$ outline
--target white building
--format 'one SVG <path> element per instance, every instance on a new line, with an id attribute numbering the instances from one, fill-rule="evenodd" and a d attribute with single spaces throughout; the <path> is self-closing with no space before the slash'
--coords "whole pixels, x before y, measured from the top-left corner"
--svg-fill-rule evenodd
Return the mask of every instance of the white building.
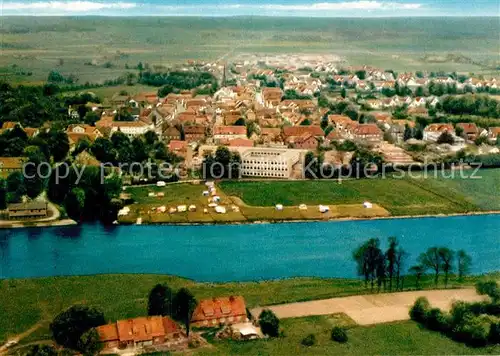
<path id="1" fill-rule="evenodd" d="M 246 151 L 242 154 L 241 161 L 242 159 L 241 172 L 242 176 L 251 177 L 287 178 L 291 177 L 294 165 L 298 163 L 300 159 L 300 154 L 299 150 L 278 149 L 270 148 L 254 148 Z"/>

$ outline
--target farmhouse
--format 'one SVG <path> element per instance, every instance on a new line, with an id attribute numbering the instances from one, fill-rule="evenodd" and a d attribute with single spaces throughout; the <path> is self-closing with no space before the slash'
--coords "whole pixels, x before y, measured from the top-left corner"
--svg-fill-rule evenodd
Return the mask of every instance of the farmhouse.
<path id="1" fill-rule="evenodd" d="M 48 206 L 47 202 L 31 202 L 27 203 L 9 204 L 8 207 L 8 211 L 9 219 L 13 220 L 22 219 L 39 218 L 43 218 L 48 216 Z"/>
<path id="2" fill-rule="evenodd" d="M 191 320 L 192 326 L 199 327 L 209 327 L 227 324 L 239 323 L 248 321 L 245 302 L 243 296 L 231 296 L 229 297 L 223 297 L 201 300 L 193 313 Z"/>
<path id="3" fill-rule="evenodd" d="M 457 123 L 456 125 L 457 129 L 459 126 L 463 131 L 464 138 L 465 136 L 469 140 L 474 140 L 478 137 L 479 133 L 479 130 L 475 123 Z"/>
<path id="4" fill-rule="evenodd" d="M 238 138 L 247 138 L 246 133 L 247 135 L 246 127 L 244 126 L 229 126 L 215 125 L 214 128 L 213 136 L 214 140 L 226 140 Z"/>
<path id="5" fill-rule="evenodd" d="M 380 142 L 383 137 L 383 133 L 380 129 L 376 124 L 358 124 L 352 131 L 352 138 L 359 140 L 363 140 L 371 142 Z"/>
<path id="6" fill-rule="evenodd" d="M 434 123 L 436 124 L 431 124 L 425 127 L 423 134 L 423 138 L 425 141 L 436 142 L 439 137 L 442 133 L 447 132 L 453 135 L 455 134 L 453 126 L 450 124 L 444 124 Z"/>
<path id="7" fill-rule="evenodd" d="M 179 343 L 186 342 L 187 338 L 177 324 L 168 317 L 154 316 L 149 317 L 141 317 L 125 320 L 120 320 L 115 323 L 101 326 L 96 328 L 103 346 L 104 350 L 110 351 L 116 348 L 122 349 L 129 348 L 140 348 L 145 346 L 160 345 L 167 343 Z"/>

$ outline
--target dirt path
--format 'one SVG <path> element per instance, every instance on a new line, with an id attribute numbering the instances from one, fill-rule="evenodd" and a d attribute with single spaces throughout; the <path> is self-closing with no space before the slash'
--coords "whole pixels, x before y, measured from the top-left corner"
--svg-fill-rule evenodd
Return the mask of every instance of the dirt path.
<path id="1" fill-rule="evenodd" d="M 43 321 L 40 321 L 29 329 L 23 332 L 12 337 L 10 337 L 8 341 L 14 341 L 18 342 L 27 337 L 38 329 L 43 325 Z M 7 349 L 2 344 L 0 347 L 0 355 L 2 355 L 7 354 L 7 350 L 11 351 L 17 348 L 27 346 L 25 345 L 19 346 L 15 346 L 11 348 Z"/>
<path id="2" fill-rule="evenodd" d="M 419 297 L 423 296 L 427 297 L 431 305 L 448 311 L 453 301 L 460 300 L 471 302 L 485 299 L 476 293 L 475 289 L 452 289 L 447 290 L 420 291 L 410 292 L 387 293 L 335 298 L 305 302 L 293 303 L 270 306 L 265 308 L 271 309 L 279 318 L 285 318 L 309 316 L 314 315 L 325 315 L 339 313 L 345 313 L 355 321 L 358 325 L 366 325 L 396 321 L 405 320 L 409 319 L 409 308 L 415 301 Z M 251 310 L 251 312 L 254 316 L 258 317 L 263 308 L 259 307 Z"/>

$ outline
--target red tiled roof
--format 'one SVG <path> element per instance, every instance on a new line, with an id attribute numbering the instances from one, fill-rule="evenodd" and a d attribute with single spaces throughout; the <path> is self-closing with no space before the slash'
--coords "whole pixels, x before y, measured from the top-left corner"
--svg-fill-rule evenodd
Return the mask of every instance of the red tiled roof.
<path id="1" fill-rule="evenodd" d="M 252 140 L 240 138 L 236 138 L 229 141 L 229 146 L 234 147 L 253 147 L 253 142 Z"/>
<path id="2" fill-rule="evenodd" d="M 246 307 L 244 299 L 242 296 L 233 296 L 229 297 L 223 297 L 201 300 L 193 313 L 191 320 L 193 322 L 222 318 L 241 316 L 246 315 Z"/>
<path id="3" fill-rule="evenodd" d="M 214 135 L 246 135 L 246 127 L 244 126 L 223 126 L 219 125 L 214 127 Z"/>
<path id="4" fill-rule="evenodd" d="M 310 133 L 315 136 L 324 136 L 324 132 L 321 128 L 320 126 L 312 125 L 308 126 L 292 126 L 284 127 L 283 129 L 283 133 L 285 137 L 295 136 L 299 136 L 305 133 Z"/>
<path id="5" fill-rule="evenodd" d="M 184 150 L 187 148 L 187 144 L 189 144 L 185 141 L 175 140 L 171 140 L 169 143 L 169 148 L 171 151 L 175 151 Z"/>
<path id="6" fill-rule="evenodd" d="M 156 337 L 160 337 L 180 331 L 180 330 L 176 323 L 168 317 L 154 316 L 149 317 L 140 317 L 132 319 L 120 320 L 113 324 L 104 325 L 96 328 L 99 334 L 100 339 L 102 342 L 113 341 L 118 341 L 122 342 L 131 341 L 137 342 L 151 340 Z"/>
<path id="7" fill-rule="evenodd" d="M 456 126 L 462 128 L 464 133 L 467 134 L 475 134 L 479 132 L 478 128 L 477 127 L 474 123 L 457 123 Z"/>
<path id="8" fill-rule="evenodd" d="M 435 124 L 431 124 L 426 127 L 425 126 L 425 131 L 430 132 L 445 132 L 443 131 L 453 132 L 453 127 L 451 124 L 447 124 L 433 123 Z"/>
<path id="9" fill-rule="evenodd" d="M 382 132 L 379 127 L 375 124 L 360 124 L 355 128 L 354 133 L 357 135 L 378 135 L 382 133 Z"/>

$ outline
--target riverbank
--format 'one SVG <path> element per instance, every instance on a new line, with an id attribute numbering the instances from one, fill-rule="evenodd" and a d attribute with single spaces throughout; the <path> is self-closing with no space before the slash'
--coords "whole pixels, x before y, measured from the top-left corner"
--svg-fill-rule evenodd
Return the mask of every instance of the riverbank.
<path id="1" fill-rule="evenodd" d="M 165 283 L 174 289 L 188 287 L 198 299 L 210 298 L 218 296 L 243 295 L 249 308 L 260 306 L 330 298 L 344 296 L 366 294 L 371 293 L 361 280 L 353 279 L 319 278 L 300 278 L 255 282 L 211 283 L 202 283 L 175 276 L 143 274 L 117 274 L 113 275 L 102 275 L 63 277 L 51 277 L 24 279 L 8 279 L 0 280 L 0 298 L 4 312 L 0 321 L 0 344 L 12 336 L 29 329 L 37 323 L 41 327 L 23 341 L 27 343 L 38 340 L 50 339 L 48 325 L 55 315 L 73 304 L 82 303 L 101 308 L 109 321 L 144 315 L 147 309 L 147 296 L 151 288 L 158 283 Z M 460 281 L 452 275 L 449 282 L 449 288 L 457 288 L 472 287 L 478 280 L 500 279 L 500 273 L 492 273 L 481 276 L 469 276 Z M 403 291 L 414 290 L 415 282 L 413 276 L 405 276 Z M 424 276 L 420 285 L 425 289 L 434 289 L 433 276 Z M 440 283 L 439 288 L 444 287 Z"/>
<path id="2" fill-rule="evenodd" d="M 59 210 L 53 203 L 49 202 L 47 206 L 48 208 L 48 216 L 44 218 L 39 219 L 19 220 L 0 220 L 0 229 L 26 228 L 45 227 L 55 227 L 76 225 L 78 223 L 72 219 L 66 218 L 61 219 L 61 214 Z M 7 214 L 5 210 L 4 216 Z"/>

